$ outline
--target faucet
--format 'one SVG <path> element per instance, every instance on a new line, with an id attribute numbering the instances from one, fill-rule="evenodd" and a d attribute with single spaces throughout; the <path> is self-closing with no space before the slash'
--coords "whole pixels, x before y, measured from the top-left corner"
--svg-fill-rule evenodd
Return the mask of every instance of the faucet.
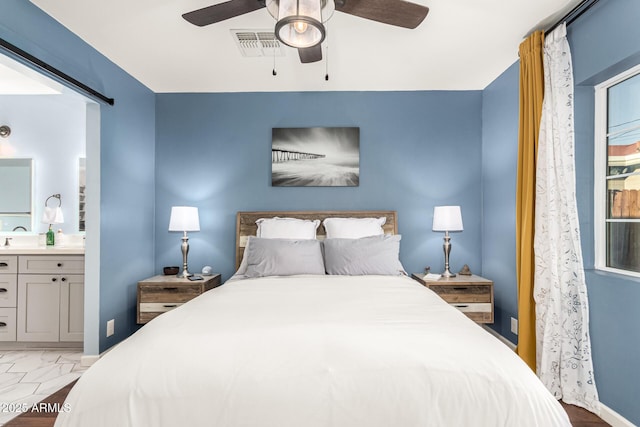
<path id="1" fill-rule="evenodd" d="M 9 241 L 13 239 L 9 237 L 6 237 L 4 245 L 6 247 L 10 246 L 10 242 Z"/>
<path id="2" fill-rule="evenodd" d="M 27 229 L 23 226 L 17 226 L 11 231 L 18 231 L 16 230 L 21 229 L 25 231 L 26 233 Z"/>

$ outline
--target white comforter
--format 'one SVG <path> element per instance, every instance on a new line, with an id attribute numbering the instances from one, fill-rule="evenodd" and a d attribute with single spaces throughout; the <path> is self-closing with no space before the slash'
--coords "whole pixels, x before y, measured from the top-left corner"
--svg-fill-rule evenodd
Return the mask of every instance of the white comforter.
<path id="1" fill-rule="evenodd" d="M 416 281 L 405 277 L 290 276 L 231 281 L 150 322 L 103 357 L 82 376 L 67 398 L 71 411 L 59 415 L 56 426 L 100 427 L 151 426 L 343 427 L 478 426 L 570 426 L 567 414 L 531 371 L 510 349 Z"/>

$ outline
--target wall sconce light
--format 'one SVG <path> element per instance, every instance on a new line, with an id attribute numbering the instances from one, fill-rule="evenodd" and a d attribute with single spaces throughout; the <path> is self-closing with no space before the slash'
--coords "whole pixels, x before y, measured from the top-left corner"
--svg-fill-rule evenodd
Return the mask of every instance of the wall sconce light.
<path id="1" fill-rule="evenodd" d="M 11 131 L 10 127 L 6 125 L 2 125 L 1 127 L 0 125 L 0 137 L 4 138 L 8 138 L 11 133 Z"/>

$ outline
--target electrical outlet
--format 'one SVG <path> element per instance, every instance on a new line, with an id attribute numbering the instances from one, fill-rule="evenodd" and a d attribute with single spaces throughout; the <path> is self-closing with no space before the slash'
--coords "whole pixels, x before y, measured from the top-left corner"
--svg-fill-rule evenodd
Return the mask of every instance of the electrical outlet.
<path id="1" fill-rule="evenodd" d="M 511 317 L 511 332 L 516 335 L 518 334 L 518 320 L 515 318 Z"/>
<path id="2" fill-rule="evenodd" d="M 109 337 L 115 334 L 115 319 L 112 319 L 107 322 L 106 331 L 106 336 Z"/>

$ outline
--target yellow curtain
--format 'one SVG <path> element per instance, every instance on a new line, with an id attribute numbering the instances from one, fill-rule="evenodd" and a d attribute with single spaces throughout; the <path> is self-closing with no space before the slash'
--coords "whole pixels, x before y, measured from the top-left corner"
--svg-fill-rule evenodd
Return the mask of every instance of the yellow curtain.
<path id="1" fill-rule="evenodd" d="M 517 354 L 535 371 L 536 369 L 535 304 L 533 297 L 534 265 L 533 239 L 534 233 L 535 179 L 537 148 L 544 90 L 543 53 L 544 37 L 543 31 L 537 31 L 528 37 L 519 47 L 520 65 L 520 85 L 519 139 L 516 205 L 516 261 L 518 292 L 518 341 Z"/>

